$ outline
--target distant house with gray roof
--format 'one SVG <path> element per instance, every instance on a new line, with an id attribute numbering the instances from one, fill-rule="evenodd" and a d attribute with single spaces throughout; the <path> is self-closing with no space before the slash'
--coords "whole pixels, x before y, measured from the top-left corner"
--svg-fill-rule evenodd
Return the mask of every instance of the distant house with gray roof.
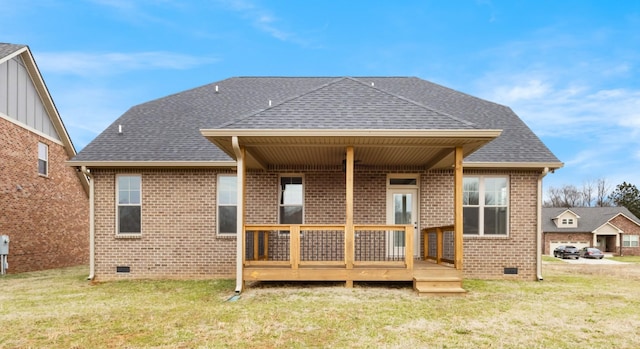
<path id="1" fill-rule="evenodd" d="M 562 245 L 573 245 L 580 249 L 584 247 L 595 247 L 604 252 L 626 255 L 640 255 L 640 220 L 625 207 L 574 207 L 570 208 L 542 208 L 543 222 L 542 226 L 544 237 L 544 254 L 552 254 L 556 247 Z"/>
<path id="2" fill-rule="evenodd" d="M 102 280 L 126 278 L 191 278 L 236 277 L 238 293 L 247 281 L 276 280 L 337 280 L 350 286 L 359 281 L 412 281 L 420 293 L 437 284 L 443 290 L 459 290 L 461 277 L 534 279 L 539 277 L 542 238 L 539 233 L 542 177 L 563 165 L 511 109 L 414 77 L 234 77 L 131 107 L 68 163 L 90 176 L 93 200 L 91 238 L 95 242 L 91 265 L 91 276 Z"/>

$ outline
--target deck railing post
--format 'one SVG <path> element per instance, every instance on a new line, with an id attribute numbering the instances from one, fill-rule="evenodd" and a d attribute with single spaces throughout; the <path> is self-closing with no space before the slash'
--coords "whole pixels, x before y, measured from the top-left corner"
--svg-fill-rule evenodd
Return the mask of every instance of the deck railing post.
<path id="1" fill-rule="evenodd" d="M 253 231 L 253 260 L 259 260 L 260 255 L 259 254 L 259 231 Z"/>
<path id="2" fill-rule="evenodd" d="M 437 227 L 436 230 L 436 262 L 441 265 L 443 255 L 443 251 L 444 241 L 443 237 L 444 233 L 442 227 Z"/>
<path id="3" fill-rule="evenodd" d="M 291 269 L 298 269 L 300 262 L 300 225 L 290 225 L 290 253 Z"/>
<path id="4" fill-rule="evenodd" d="M 413 225 L 405 225 L 405 258 L 406 268 L 409 270 L 413 270 L 413 265 L 414 261 L 413 257 L 414 253 L 414 229 Z"/>

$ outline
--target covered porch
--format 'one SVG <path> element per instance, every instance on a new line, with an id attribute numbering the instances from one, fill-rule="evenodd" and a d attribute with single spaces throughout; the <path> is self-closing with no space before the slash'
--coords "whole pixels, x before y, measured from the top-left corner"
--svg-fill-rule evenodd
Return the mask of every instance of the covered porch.
<path id="1" fill-rule="evenodd" d="M 260 134 L 251 130 L 201 130 L 203 134 L 237 161 L 237 219 L 238 223 L 236 292 L 241 292 L 248 281 L 344 281 L 347 288 L 359 281 L 413 281 L 414 288 L 421 294 L 462 294 L 463 246 L 462 232 L 463 178 L 463 158 L 499 135 L 499 130 L 432 131 L 409 130 L 395 131 L 345 131 L 340 134 L 336 131 L 284 130 L 262 130 Z M 453 190 L 450 194 L 453 199 L 453 216 L 446 218 L 448 225 L 423 228 L 425 222 L 404 222 L 400 224 L 368 224 L 354 221 L 354 174 L 356 163 L 360 166 L 410 166 L 425 171 L 431 169 L 445 169 L 452 172 Z M 314 166 L 341 166 L 344 173 L 344 221 L 315 224 L 248 224 L 245 219 L 247 170 L 273 171 L 279 167 Z"/>

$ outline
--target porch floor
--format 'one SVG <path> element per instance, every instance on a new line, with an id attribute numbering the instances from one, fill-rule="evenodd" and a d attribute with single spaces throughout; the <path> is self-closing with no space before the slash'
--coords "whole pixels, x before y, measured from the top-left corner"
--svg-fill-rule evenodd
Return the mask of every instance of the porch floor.
<path id="1" fill-rule="evenodd" d="M 466 292 L 462 287 L 462 272 L 451 266 L 439 264 L 433 262 L 415 259 L 413 269 L 408 269 L 404 267 L 386 266 L 382 264 L 378 266 L 354 266 L 353 269 L 348 269 L 341 265 L 301 265 L 298 269 L 294 269 L 280 265 L 276 266 L 245 266 L 243 276 L 244 282 L 261 281 L 345 281 L 347 286 L 352 285 L 354 281 L 412 281 L 415 290 L 421 295 L 461 295 Z"/>

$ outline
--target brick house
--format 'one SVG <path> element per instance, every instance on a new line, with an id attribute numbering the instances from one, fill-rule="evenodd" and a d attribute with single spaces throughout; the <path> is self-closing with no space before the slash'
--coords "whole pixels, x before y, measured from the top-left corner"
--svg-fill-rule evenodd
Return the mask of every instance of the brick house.
<path id="1" fill-rule="evenodd" d="M 640 255 L 640 220 L 625 207 L 574 207 L 572 208 L 543 208 L 542 215 L 543 219 L 544 253 L 551 255 L 556 247 L 560 245 L 573 245 L 580 249 L 584 247 L 595 247 L 604 252 L 623 255 Z"/>
<path id="2" fill-rule="evenodd" d="M 0 235 L 9 235 L 8 273 L 15 273 L 84 264 L 88 262 L 89 250 L 89 218 L 88 183 L 85 176 L 64 164 L 77 154 L 28 47 L 24 45 L 17 45 L 0 43 Z"/>
<path id="3" fill-rule="evenodd" d="M 235 77 L 132 107 L 68 163 L 90 174 L 93 199 L 91 237 L 96 240 L 90 275 L 102 280 L 126 278 L 191 278 L 236 277 L 238 292 L 248 280 L 337 280 L 351 286 L 354 281 L 413 280 L 417 289 L 437 284 L 443 289 L 458 290 L 463 277 L 535 280 L 540 274 L 541 237 L 539 233 L 542 177 L 563 165 L 510 108 L 470 96 L 418 78 L 390 77 Z"/>

